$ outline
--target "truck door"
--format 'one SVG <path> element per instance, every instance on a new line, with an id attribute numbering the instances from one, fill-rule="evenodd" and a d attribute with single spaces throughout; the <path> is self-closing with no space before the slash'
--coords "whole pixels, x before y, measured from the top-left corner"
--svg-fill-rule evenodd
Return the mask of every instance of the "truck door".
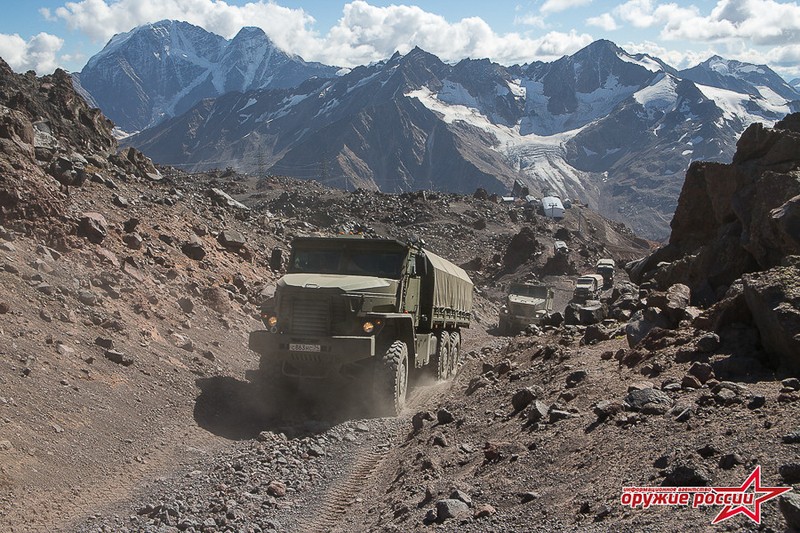
<path id="1" fill-rule="evenodd" d="M 414 323 L 415 327 L 419 325 L 419 310 L 421 275 L 422 273 L 417 270 L 420 268 L 418 257 L 421 257 L 424 261 L 424 256 L 420 256 L 416 257 L 412 255 L 409 259 L 408 266 L 406 270 L 407 274 L 404 278 L 399 309 L 400 312 L 410 312 L 414 317 Z"/>
<path id="2" fill-rule="evenodd" d="M 419 322 L 419 307 L 420 285 L 420 278 L 415 276 L 410 276 L 406 278 L 407 287 L 405 291 L 405 302 L 402 302 L 401 311 L 404 312 L 408 312 L 414 315 L 414 325 L 417 326 Z"/>

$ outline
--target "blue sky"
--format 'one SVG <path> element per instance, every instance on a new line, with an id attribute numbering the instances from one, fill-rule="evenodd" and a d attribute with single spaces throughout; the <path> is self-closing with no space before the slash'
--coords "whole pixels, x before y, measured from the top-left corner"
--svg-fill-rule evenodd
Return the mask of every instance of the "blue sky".
<path id="1" fill-rule="evenodd" d="M 346 67 L 384 59 L 398 49 L 402 54 L 417 45 L 447 61 L 486 57 L 505 65 L 539 60 L 550 61 L 574 52 L 598 38 L 610 39 L 631 53 L 648 52 L 679 68 L 691 67 L 714 54 L 757 64 L 767 64 L 789 80 L 800 76 L 800 7 L 796 1 L 766 0 L 626 0 L 444 1 L 418 0 L 404 3 L 373 0 L 334 1 L 257 0 L 5 0 L 0 21 L 0 55 L 17 71 L 32 69 L 43 75 L 58 67 L 78 72 L 92 55 L 100 51 L 110 37 L 139 25 L 167 18 L 185 20 L 230 39 L 243 25 L 261 26 L 278 46 L 305 59 Z"/>

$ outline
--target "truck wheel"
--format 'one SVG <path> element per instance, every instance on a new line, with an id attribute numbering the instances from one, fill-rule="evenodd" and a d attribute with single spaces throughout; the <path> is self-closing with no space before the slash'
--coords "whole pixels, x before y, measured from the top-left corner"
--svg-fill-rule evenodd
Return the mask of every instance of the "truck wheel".
<path id="1" fill-rule="evenodd" d="M 454 331 L 450 333 L 450 353 L 449 376 L 450 378 L 454 377 L 458 370 L 458 367 L 460 363 L 461 353 L 461 341 L 460 332 Z"/>
<path id="2" fill-rule="evenodd" d="M 449 376 L 450 342 L 450 337 L 449 332 L 442 330 L 437 335 L 437 349 L 434 357 L 437 371 L 437 380 L 447 380 Z"/>
<path id="3" fill-rule="evenodd" d="M 405 404 L 408 380 L 408 352 L 406 344 L 402 341 L 398 340 L 392 343 L 385 353 L 382 361 L 377 364 L 373 385 L 374 396 L 380 415 L 385 416 L 396 416 L 401 412 Z"/>
<path id="4" fill-rule="evenodd" d="M 508 321 L 505 317 L 501 316 L 499 319 L 498 328 L 499 333 L 502 335 L 508 335 L 509 329 L 509 325 Z"/>

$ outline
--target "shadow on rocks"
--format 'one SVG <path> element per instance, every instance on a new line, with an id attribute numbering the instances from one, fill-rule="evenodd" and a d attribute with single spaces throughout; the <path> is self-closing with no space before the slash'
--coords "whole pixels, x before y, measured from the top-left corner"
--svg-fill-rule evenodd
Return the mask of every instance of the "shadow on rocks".
<path id="1" fill-rule="evenodd" d="M 196 383 L 201 392 L 195 401 L 194 417 L 199 426 L 219 436 L 233 440 L 243 440 L 256 438 L 260 432 L 274 424 L 279 417 L 275 407 L 262 399 L 260 388 L 257 384 L 238 380 L 227 375 L 196 379 Z"/>
<path id="2" fill-rule="evenodd" d="M 201 392 L 195 400 L 194 417 L 199 426 L 219 436 L 233 440 L 245 440 L 257 438 L 262 431 L 283 433 L 290 438 L 299 438 L 320 434 L 339 423 L 352 419 L 364 417 L 368 407 L 347 393 L 331 394 L 319 387 L 315 390 L 295 390 L 291 394 L 270 392 L 259 380 L 243 381 L 227 376 L 215 376 L 195 380 Z"/>

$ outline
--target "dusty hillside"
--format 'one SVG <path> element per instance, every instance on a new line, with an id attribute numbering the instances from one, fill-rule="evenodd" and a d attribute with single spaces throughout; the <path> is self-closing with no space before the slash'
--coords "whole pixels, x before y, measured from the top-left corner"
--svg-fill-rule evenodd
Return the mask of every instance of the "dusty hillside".
<path id="1" fill-rule="evenodd" d="M 618 504 L 623 485 L 737 485 L 759 464 L 764 487 L 798 483 L 798 388 L 788 357 L 776 356 L 748 305 L 781 304 L 778 325 L 790 333 L 797 304 L 795 263 L 744 272 L 742 291 L 703 313 L 688 286 L 673 277 L 662 287 L 644 266 L 632 271 L 638 288 L 621 272 L 600 306 L 566 307 L 576 275 L 590 271 L 598 258 L 609 256 L 621 263 L 649 253 L 648 243 L 578 205 L 560 223 L 545 218 L 521 204 L 505 205 L 479 192 L 469 197 L 426 192 L 401 195 L 339 191 L 278 177 L 255 178 L 224 171 L 193 176 L 155 167 L 134 150 L 118 154 L 107 123 L 76 99 L 61 75 L 38 79 L 3 72 L 0 80 L 5 126 L 0 129 L 0 199 L 0 517 L 9 531 L 353 531 L 704 530 L 719 508 L 629 509 Z M 305 389 L 298 397 L 276 397 L 248 377 L 258 361 L 247 348 L 247 333 L 260 326 L 258 304 L 281 274 L 281 261 L 271 261 L 296 235 L 329 235 L 343 232 L 423 239 L 431 249 L 465 267 L 476 283 L 475 323 L 465 336 L 466 362 L 453 382 L 416 381 L 406 414 L 394 419 L 367 418 L 353 395 Z M 556 286 L 560 314 L 548 325 L 511 338 L 497 335 L 497 312 L 509 281 L 536 278 Z M 792 523 L 793 499 L 780 512 L 775 499 L 764 505 L 763 527 L 781 531 Z M 66 109 L 83 125 L 68 135 L 56 125 Z M 753 521 L 738 515 L 719 527 L 756 530 Z M 555 239 L 569 243 L 568 255 L 554 255 Z M 640 264 L 665 269 L 666 263 L 652 260 Z"/>

